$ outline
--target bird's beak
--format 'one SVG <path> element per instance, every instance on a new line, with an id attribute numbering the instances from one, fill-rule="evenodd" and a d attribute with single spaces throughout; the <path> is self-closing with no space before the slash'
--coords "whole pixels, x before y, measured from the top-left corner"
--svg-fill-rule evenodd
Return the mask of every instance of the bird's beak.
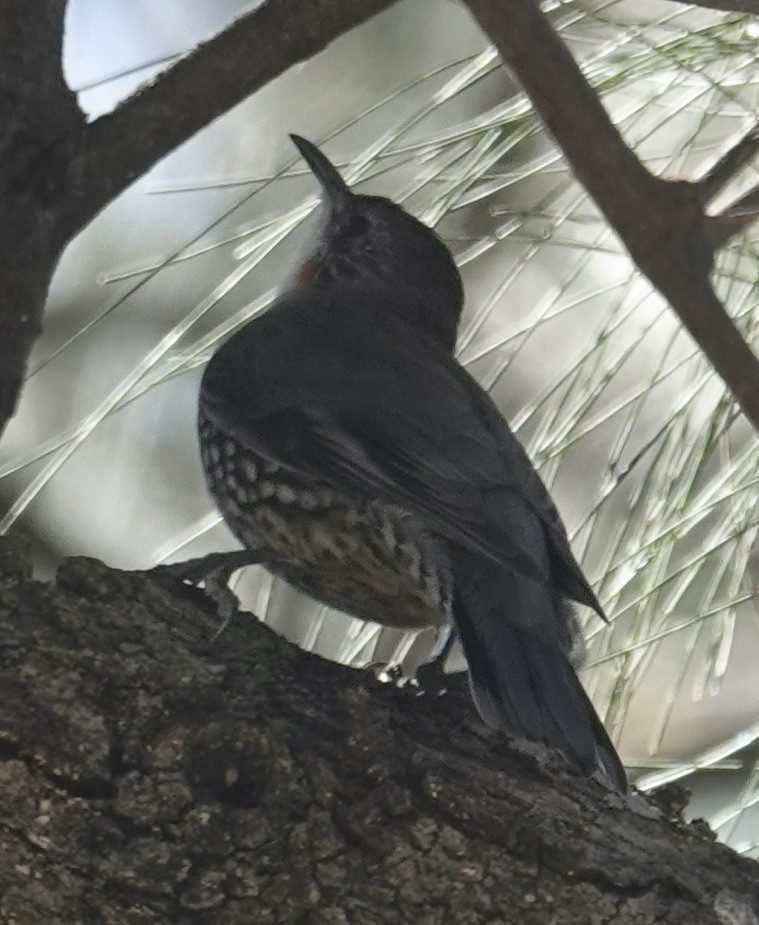
<path id="1" fill-rule="evenodd" d="M 353 195 L 336 168 L 316 146 L 302 137 L 291 133 L 290 138 L 296 146 L 321 186 L 325 203 L 333 210 L 343 208 L 353 199 Z"/>

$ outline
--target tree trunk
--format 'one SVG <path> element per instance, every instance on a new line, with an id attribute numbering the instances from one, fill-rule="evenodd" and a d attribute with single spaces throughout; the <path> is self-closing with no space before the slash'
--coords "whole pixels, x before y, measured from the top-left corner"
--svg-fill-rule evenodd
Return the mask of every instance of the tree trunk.
<path id="1" fill-rule="evenodd" d="M 375 681 L 372 674 L 341 667 L 300 651 L 251 618 L 240 618 L 210 649 L 207 642 L 216 623 L 199 592 L 167 590 L 148 574 L 117 572 L 91 559 L 65 561 L 54 585 L 36 582 L 16 548 L 4 540 L 0 556 L 0 921 L 16 925 L 226 923 L 326 925 L 583 923 L 756 923 L 759 910 L 759 866 L 716 843 L 704 826 L 640 816 L 599 786 L 576 777 L 555 761 L 523 754 L 480 724 L 472 709 L 463 676 L 452 677 L 447 694 L 438 696 Z"/>

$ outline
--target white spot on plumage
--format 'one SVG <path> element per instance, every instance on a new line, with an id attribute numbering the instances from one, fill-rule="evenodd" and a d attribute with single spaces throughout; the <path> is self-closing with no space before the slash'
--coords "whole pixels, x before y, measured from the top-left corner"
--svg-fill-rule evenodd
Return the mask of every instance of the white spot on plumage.
<path id="1" fill-rule="evenodd" d="M 316 496 L 313 492 L 306 490 L 298 492 L 296 499 L 297 504 L 305 510 L 310 511 L 314 510 L 318 505 L 318 500 Z"/>
<path id="2" fill-rule="evenodd" d="M 251 483 L 255 483 L 258 478 L 258 468 L 254 460 L 249 457 L 245 457 L 242 462 L 242 466 L 243 472 L 247 480 Z"/>
<path id="3" fill-rule="evenodd" d="M 352 507 L 349 507 L 344 510 L 344 524 L 347 529 L 352 530 L 360 524 L 363 523 L 363 518 L 361 513 L 356 509 Z"/>
<path id="4" fill-rule="evenodd" d="M 277 500 L 284 504 L 289 505 L 293 503 L 296 498 L 296 493 L 289 484 L 279 484 L 276 488 L 276 496 Z"/>
<path id="5" fill-rule="evenodd" d="M 393 525 L 389 519 L 383 519 L 380 523 L 380 534 L 387 551 L 394 551 L 397 545 L 397 540 Z"/>

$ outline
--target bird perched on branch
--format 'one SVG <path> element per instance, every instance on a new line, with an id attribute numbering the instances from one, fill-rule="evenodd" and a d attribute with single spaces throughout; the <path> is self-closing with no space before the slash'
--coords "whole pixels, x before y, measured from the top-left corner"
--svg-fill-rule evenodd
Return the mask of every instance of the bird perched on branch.
<path id="1" fill-rule="evenodd" d="M 421 628 L 454 623 L 467 658 L 474 701 L 486 723 L 563 751 L 579 768 L 625 791 L 625 774 L 617 754 L 578 679 L 570 658 L 576 629 L 571 600 L 603 612 L 570 549 L 564 526 L 542 481 L 491 399 L 451 356 L 463 301 L 461 280 L 450 253 L 436 234 L 387 199 L 353 194 L 323 152 L 301 137 L 291 137 L 321 185 L 324 213 L 317 243 L 272 308 L 231 337 L 213 356 L 202 379 L 198 430 L 207 485 L 224 519 L 245 548 L 238 561 L 257 561 L 311 597 L 358 617 L 394 627 Z"/>

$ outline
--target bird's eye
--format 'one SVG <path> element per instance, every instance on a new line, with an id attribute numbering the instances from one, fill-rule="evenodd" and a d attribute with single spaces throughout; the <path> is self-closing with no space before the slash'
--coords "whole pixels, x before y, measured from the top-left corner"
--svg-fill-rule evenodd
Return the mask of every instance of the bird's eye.
<path id="1" fill-rule="evenodd" d="M 369 220 L 361 214 L 352 216 L 345 232 L 347 236 L 352 237 L 360 236 L 367 232 L 369 228 Z"/>

